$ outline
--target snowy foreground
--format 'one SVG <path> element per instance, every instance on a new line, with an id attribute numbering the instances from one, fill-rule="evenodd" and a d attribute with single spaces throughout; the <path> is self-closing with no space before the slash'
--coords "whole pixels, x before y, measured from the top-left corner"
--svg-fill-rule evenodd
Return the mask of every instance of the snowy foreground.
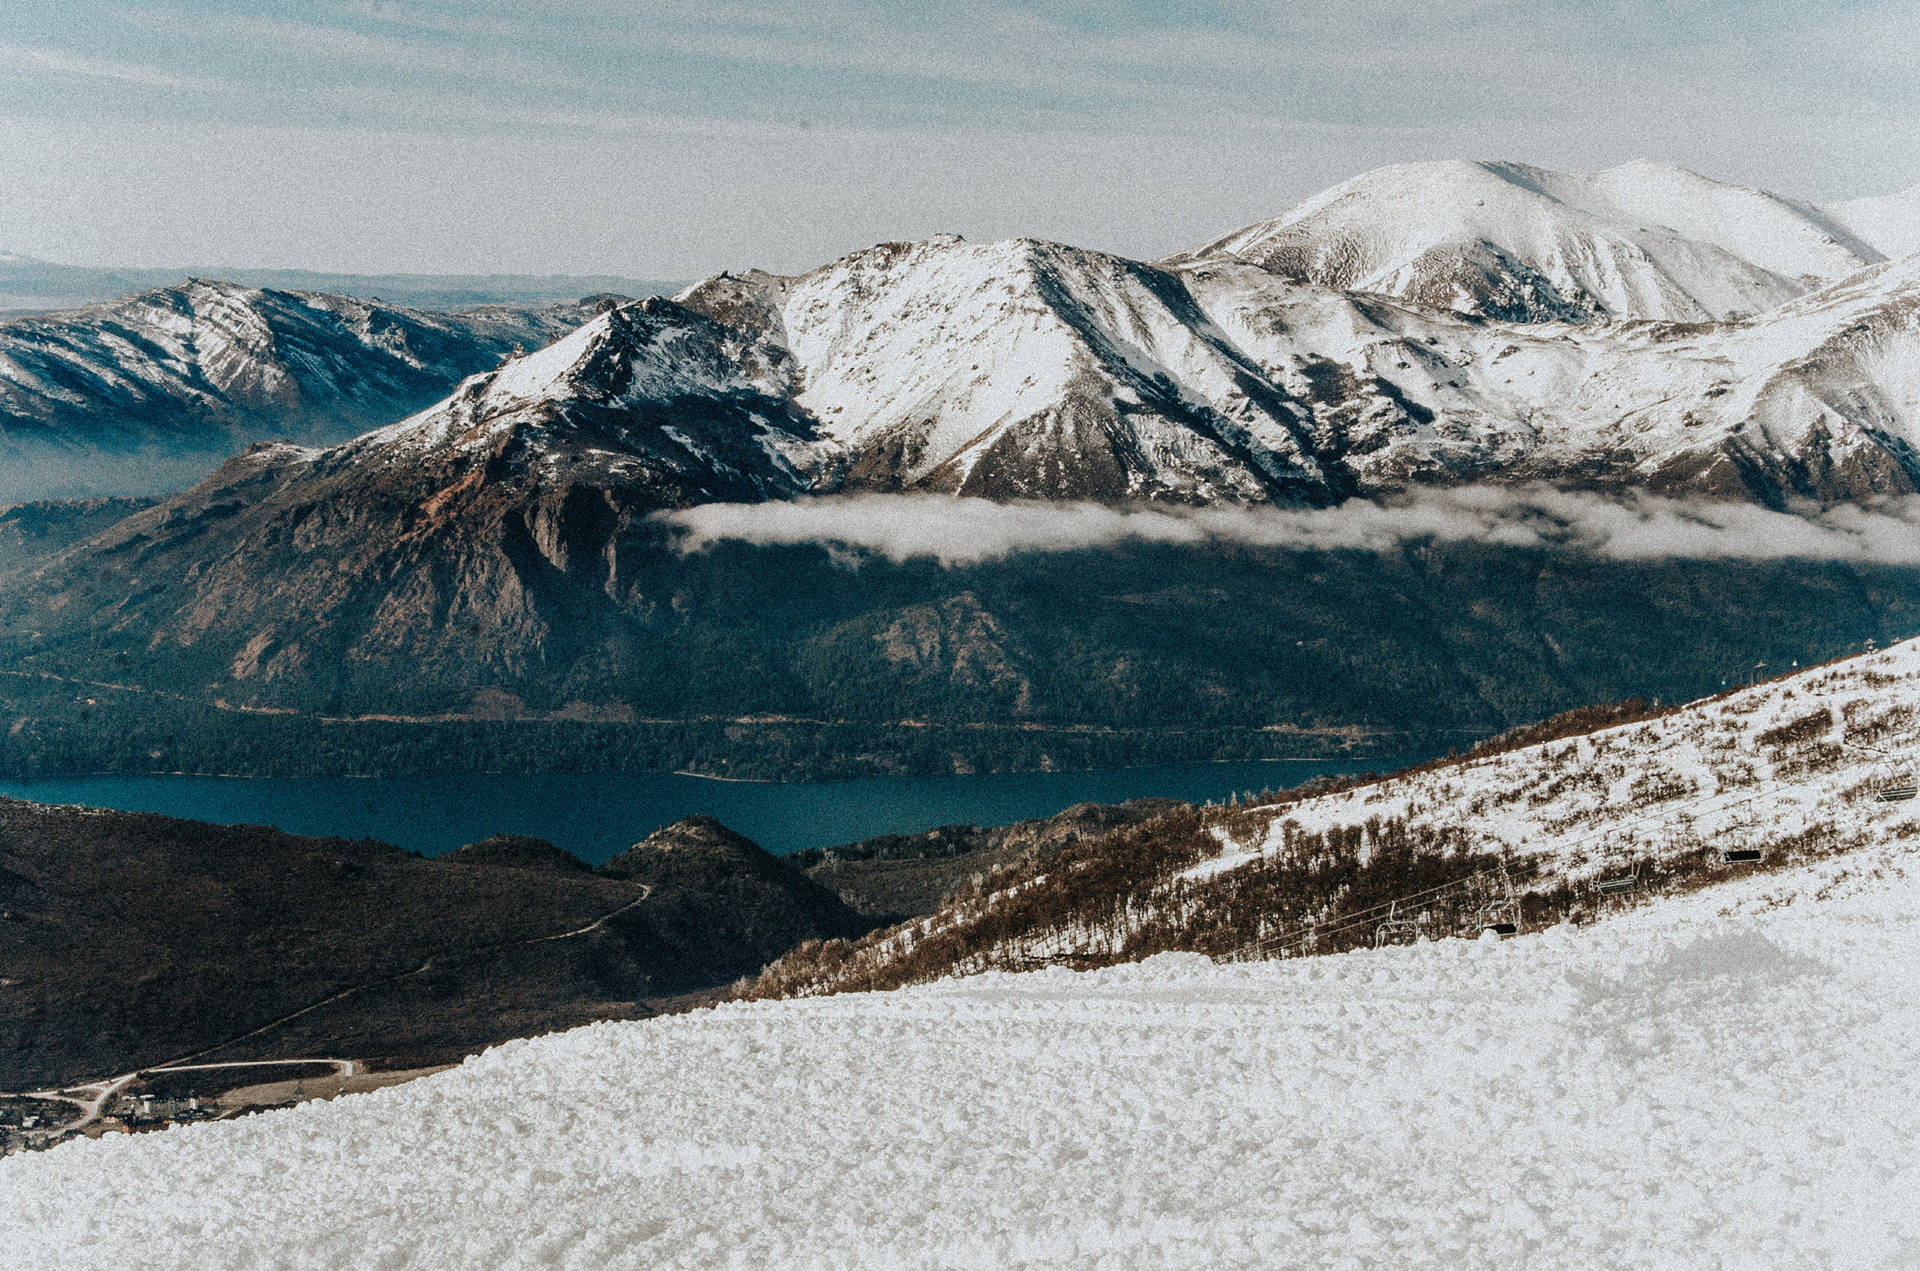
<path id="1" fill-rule="evenodd" d="M 225 1123 L 91 1142 L 0 1162 L 0 1264 L 7 1268 L 1329 1267 L 1909 1267 L 1920 1265 L 1920 887 L 1907 852 L 1886 847 L 1721 887 L 1577 933 L 1564 928 L 1503 943 L 1455 941 L 1284 963 L 1221 965 L 1180 954 L 1101 972 L 986 976 L 893 993 L 738 1006 L 652 1023 L 602 1025 L 495 1049 L 450 1072 L 386 1091 Z"/>

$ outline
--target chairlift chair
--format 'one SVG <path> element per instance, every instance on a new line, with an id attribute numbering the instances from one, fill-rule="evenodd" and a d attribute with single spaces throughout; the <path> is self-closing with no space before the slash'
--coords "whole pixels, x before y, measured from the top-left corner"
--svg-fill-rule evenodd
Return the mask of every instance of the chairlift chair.
<path id="1" fill-rule="evenodd" d="M 1757 835 L 1753 833 L 1751 827 L 1743 825 L 1735 828 L 1733 832 L 1723 840 L 1719 848 L 1719 860 L 1721 865 L 1756 864 L 1764 861 L 1766 852 Z"/>
<path id="2" fill-rule="evenodd" d="M 1503 938 L 1518 934 L 1522 928 L 1520 904 L 1516 898 L 1494 902 L 1483 909 L 1479 917 L 1478 925 L 1482 934 L 1490 931 Z"/>
<path id="3" fill-rule="evenodd" d="M 1419 922 L 1415 919 L 1399 916 L 1396 902 L 1390 909 L 1389 916 L 1375 928 L 1374 947 L 1379 948 L 1391 945 L 1409 945 L 1417 942 L 1421 934 Z"/>
<path id="4" fill-rule="evenodd" d="M 1632 872 L 1593 880 L 1588 885 L 1589 893 L 1596 896 L 1609 897 L 1625 894 L 1639 889 L 1640 883 L 1638 866 Z"/>
<path id="5" fill-rule="evenodd" d="M 1877 802 L 1900 802 L 1914 799 L 1920 792 L 1920 782 L 1916 782 L 1915 771 L 1910 767 L 1898 768 L 1891 766 L 1884 766 L 1876 772 L 1873 783 L 1873 799 Z"/>
<path id="6" fill-rule="evenodd" d="M 1520 898 L 1514 891 L 1506 870 L 1501 867 L 1495 888 L 1482 904 L 1475 921 L 1479 934 L 1483 935 L 1490 931 L 1503 938 L 1519 934 L 1523 926 L 1523 913 Z"/>
<path id="7" fill-rule="evenodd" d="M 1743 805 L 1736 817 L 1719 836 L 1718 863 L 1722 866 L 1762 863 L 1766 857 L 1764 842 L 1750 801 Z"/>
<path id="8" fill-rule="evenodd" d="M 1456 929 L 1459 935 L 1470 939 L 1491 931 L 1502 938 L 1520 933 L 1523 923 L 1521 903 L 1503 864 L 1483 875 L 1466 881 L 1469 891 L 1467 904 L 1460 913 Z"/>

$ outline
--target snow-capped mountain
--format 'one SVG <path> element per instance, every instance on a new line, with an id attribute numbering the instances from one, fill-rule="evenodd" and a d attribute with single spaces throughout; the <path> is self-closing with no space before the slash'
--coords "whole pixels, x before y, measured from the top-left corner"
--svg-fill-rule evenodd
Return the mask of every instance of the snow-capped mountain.
<path id="1" fill-rule="evenodd" d="M 0 333 L 0 499 L 67 493 L 153 492 L 182 470 L 197 475 L 242 444 L 267 438 L 322 443 L 343 439 L 431 403 L 464 376 L 497 364 L 502 357 L 539 347 L 590 317 L 598 302 L 571 303 L 536 309 L 484 308 L 453 315 L 419 312 L 338 296 L 265 290 L 218 282 L 192 280 L 95 306 L 6 322 Z"/>
<path id="2" fill-rule="evenodd" d="M 565 666 L 598 637 L 579 620 L 584 607 L 625 604 L 632 559 L 657 533 L 630 532 L 654 510 L 713 501 L 755 501 L 792 495 L 819 461 L 809 422 L 768 386 L 778 378 L 733 330 L 658 297 L 613 308 L 548 347 L 466 380 L 450 398 L 421 414 L 330 448 L 259 442 L 191 489 L 129 518 L 22 582 L 13 595 L 21 601 L 44 587 L 102 598 L 141 576 L 142 600 L 117 621 L 165 630 L 171 647 L 229 646 L 235 632 L 251 632 L 220 656 L 219 673 L 257 682 L 287 677 L 330 679 L 339 664 L 411 658 L 416 677 L 441 660 L 456 664 L 455 681 L 551 661 Z"/>
<path id="3" fill-rule="evenodd" d="M 319 455 L 315 461 L 331 473 L 433 471 L 511 487 L 518 492 L 566 490 L 583 483 L 620 492 L 637 506 L 664 507 L 725 500 L 750 501 L 789 496 L 807 487 L 822 462 L 810 422 L 784 396 L 779 364 L 732 329 L 663 299 L 651 298 L 611 309 L 546 348 L 464 381 L 452 396 L 429 410 Z"/>
<path id="4" fill-rule="evenodd" d="M 1251 225 L 1193 249 L 1175 260 L 1238 257 L 1298 281 L 1394 296 L 1428 306 L 1514 321 L 1582 321 L 1598 317 L 1702 321 L 1744 318 L 1905 250 L 1897 213 L 1853 205 L 1830 209 L 1716 181 L 1674 166 L 1642 161 L 1590 174 L 1564 173 L 1515 163 L 1450 161 L 1395 165 L 1368 172 L 1300 203 L 1273 220 Z"/>
<path id="5" fill-rule="evenodd" d="M 1832 503 L 1920 489 L 1920 257 L 1869 268 L 1743 323 L 1497 323 L 1395 300 L 1285 282 L 1253 264 L 1214 259 L 1175 267 L 1200 309 L 1272 383 L 1312 410 L 1311 452 L 1352 488 L 1369 494 L 1419 483 L 1529 479 L 1589 487 L 1686 492 L 1779 504 L 1798 497 Z"/>
<path id="6" fill-rule="evenodd" d="M 580 379 L 555 391 L 654 417 L 667 402 L 762 399 L 746 436 L 727 441 L 707 423 L 656 502 L 673 506 L 703 486 L 687 465 L 714 460 L 716 489 L 758 465 L 740 446 L 779 458 L 745 486 L 753 497 L 841 491 L 927 491 L 1009 498 L 1325 504 L 1429 482 L 1527 480 L 1826 503 L 1920 490 L 1913 365 L 1920 348 L 1912 312 L 1920 271 L 1881 249 L 1898 243 L 1909 195 L 1824 209 L 1648 163 L 1576 176 L 1513 164 L 1413 164 L 1366 174 L 1271 221 L 1157 265 L 1032 239 L 976 244 L 951 236 L 871 247 L 797 277 L 725 273 L 684 290 L 678 304 L 719 324 L 684 347 L 712 392 L 644 375 L 612 396 Z M 580 309 L 429 316 L 323 297 L 194 284 L 71 315 L 0 327 L 0 405 L 16 455 L 5 471 L 24 495 L 48 493 L 32 466 L 32 448 L 213 447 L 255 436 L 322 441 L 416 408 L 463 370 L 482 370 L 509 341 L 528 348 L 584 317 Z M 567 377 L 576 368 L 535 358 L 504 375 L 486 404 L 464 386 L 442 413 L 499 410 L 518 377 Z"/>
<path id="7" fill-rule="evenodd" d="M 782 369 L 794 401 L 843 458 L 821 468 L 815 490 L 920 489 L 1011 497 L 1322 503 L 1429 482 L 1521 480 L 1693 492 L 1779 504 L 1798 497 L 1830 502 L 1920 489 L 1915 443 L 1920 407 L 1910 368 L 1920 356 L 1920 267 L 1908 260 L 1869 268 L 1828 288 L 1789 299 L 1743 323 L 1503 323 L 1402 300 L 1292 281 L 1258 265 L 1220 254 L 1158 267 L 1032 239 L 977 245 L 950 237 L 877 247 L 798 278 L 723 275 L 693 287 L 679 299 L 752 337 Z"/>
<path id="8" fill-rule="evenodd" d="M 844 489 L 931 490 L 999 497 L 1326 500 L 1337 491 L 1306 447 L 1306 412 L 1271 384 L 1209 323 L 1176 277 L 1138 262 L 1032 239 L 974 245 L 950 234 L 921 242 L 881 244 L 797 278 L 720 276 L 681 293 L 681 302 L 754 334 L 792 367 L 794 400 L 846 454 Z"/>

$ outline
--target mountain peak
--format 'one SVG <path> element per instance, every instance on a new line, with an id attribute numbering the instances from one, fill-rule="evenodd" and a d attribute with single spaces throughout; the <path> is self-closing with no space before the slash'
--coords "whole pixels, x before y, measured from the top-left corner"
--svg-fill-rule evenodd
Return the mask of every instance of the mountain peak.
<path id="1" fill-rule="evenodd" d="M 1368 172 L 1303 201 L 1271 221 L 1256 223 L 1172 259 L 1176 261 L 1237 256 L 1289 278 L 1355 291 L 1379 293 L 1486 317 L 1528 321 L 1606 318 L 1699 321 L 1748 317 L 1884 258 L 1884 254 L 1817 208 L 1708 178 L 1672 164 L 1643 158 L 1596 173 L 1569 173 L 1507 161 L 1444 161 L 1401 164 Z"/>
<path id="2" fill-rule="evenodd" d="M 1657 159 L 1647 156 L 1641 156 L 1599 171 L 1606 173 L 1627 175 L 1634 174 L 1662 174 L 1679 175 L 1699 181 L 1727 184 L 1670 161 Z"/>

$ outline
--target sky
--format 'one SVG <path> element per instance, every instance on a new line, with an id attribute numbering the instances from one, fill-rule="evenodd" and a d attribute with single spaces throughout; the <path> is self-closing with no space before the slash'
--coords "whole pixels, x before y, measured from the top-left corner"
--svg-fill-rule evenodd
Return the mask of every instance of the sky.
<path id="1" fill-rule="evenodd" d="M 83 265 L 285 267 L 361 272 L 571 272 L 686 280 L 729 268 L 805 269 L 872 242 L 954 231 L 975 239 L 1027 234 L 1152 258 L 1274 214 L 1312 192 L 1382 163 L 1431 158 L 1502 158 L 1585 171 L 1647 156 L 1801 198 L 1841 200 L 1920 185 L 1920 0 L 1525 0 L 1060 3 L 668 0 L 133 0 L 6 0 L 0 32 L 0 249 Z"/>

